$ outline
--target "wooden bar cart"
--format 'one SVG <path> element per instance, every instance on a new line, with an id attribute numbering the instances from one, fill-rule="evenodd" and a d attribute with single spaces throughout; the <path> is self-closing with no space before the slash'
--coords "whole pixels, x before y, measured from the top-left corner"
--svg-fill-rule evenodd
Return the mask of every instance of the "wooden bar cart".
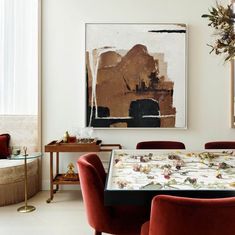
<path id="1" fill-rule="evenodd" d="M 114 149 L 121 149 L 121 145 L 119 144 L 101 144 L 100 140 L 92 142 L 93 143 L 66 143 L 60 142 L 55 140 L 46 145 L 45 146 L 45 152 L 51 153 L 50 154 L 50 196 L 47 200 L 47 203 L 49 203 L 53 200 L 54 196 L 54 195 L 59 189 L 59 185 L 75 185 L 80 184 L 79 179 L 79 174 L 76 175 L 78 176 L 71 179 L 65 179 L 64 174 L 59 173 L 59 160 L 60 156 L 59 153 L 72 152 L 104 152 L 111 151 Z M 55 177 L 54 174 L 54 163 L 53 165 L 54 152 L 56 155 L 56 164 Z M 54 190 L 54 186 L 55 184 L 56 188 Z"/>

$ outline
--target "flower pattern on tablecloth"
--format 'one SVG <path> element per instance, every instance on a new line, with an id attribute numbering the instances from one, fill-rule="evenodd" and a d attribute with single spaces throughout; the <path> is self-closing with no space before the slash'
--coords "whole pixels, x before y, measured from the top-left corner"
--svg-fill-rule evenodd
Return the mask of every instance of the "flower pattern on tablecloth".
<path id="1" fill-rule="evenodd" d="M 133 151 L 123 150 L 114 150 L 111 161 L 110 175 L 107 189 L 112 190 L 124 189 L 129 190 L 133 189 L 136 190 L 159 190 L 157 189 L 166 190 L 193 190 L 197 189 L 204 190 L 231 190 L 235 189 L 235 153 L 232 151 L 208 152 L 194 152 L 176 151 L 168 152 L 164 151 L 144 150 Z"/>

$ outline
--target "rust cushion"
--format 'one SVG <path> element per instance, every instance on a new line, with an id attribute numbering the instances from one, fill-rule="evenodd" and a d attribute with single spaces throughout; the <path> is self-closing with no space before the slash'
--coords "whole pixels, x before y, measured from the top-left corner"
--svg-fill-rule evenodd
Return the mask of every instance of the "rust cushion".
<path id="1" fill-rule="evenodd" d="M 9 134 L 1 134 L 0 137 L 0 159 L 4 159 L 8 157 L 10 154 L 9 148 L 10 136 Z"/>

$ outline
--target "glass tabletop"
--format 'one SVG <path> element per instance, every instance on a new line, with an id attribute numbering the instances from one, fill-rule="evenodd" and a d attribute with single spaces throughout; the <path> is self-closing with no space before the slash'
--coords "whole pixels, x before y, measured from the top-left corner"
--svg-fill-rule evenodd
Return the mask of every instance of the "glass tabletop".
<path id="1" fill-rule="evenodd" d="M 31 159 L 41 157 L 43 154 L 40 152 L 35 152 L 33 153 L 28 154 L 26 155 L 27 156 L 21 154 L 17 155 L 12 155 L 8 158 L 10 159 L 15 160 L 21 160 L 25 159 L 26 156 L 26 160 L 27 159 Z"/>

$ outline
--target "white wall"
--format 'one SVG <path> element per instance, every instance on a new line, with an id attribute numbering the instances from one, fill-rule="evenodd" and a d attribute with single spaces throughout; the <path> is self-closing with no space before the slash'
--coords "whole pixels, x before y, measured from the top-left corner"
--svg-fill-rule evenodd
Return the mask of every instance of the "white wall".
<path id="1" fill-rule="evenodd" d="M 120 143 L 125 148 L 134 148 L 137 142 L 143 140 L 176 140 L 183 141 L 188 149 L 202 149 L 205 142 L 213 140 L 234 140 L 235 130 L 230 128 L 229 124 L 230 112 L 230 77 L 229 64 L 224 65 L 222 56 L 209 55 L 210 48 L 205 45 L 213 40 L 211 36 L 212 30 L 207 27 L 208 20 L 201 18 L 201 15 L 208 12 L 208 8 L 215 5 L 215 0 L 205 0 L 201 1 L 189 0 L 114 0 L 43 0 L 43 47 L 42 51 L 43 65 L 43 102 L 43 144 L 46 144 L 52 140 L 60 138 L 66 130 L 70 130 L 75 127 L 83 127 L 85 122 L 85 84 L 84 47 L 85 43 L 84 30 L 84 22 L 93 22 L 164 23 L 186 23 L 189 29 L 188 44 L 188 93 L 187 97 L 188 107 L 188 130 L 161 130 L 157 129 L 145 130 L 98 130 L 94 133 L 105 143 Z M 45 153 L 43 163 L 43 189 L 48 188 L 49 172 L 49 156 Z M 64 158 L 61 167 L 66 170 L 67 162 L 76 159 L 77 153 L 72 157 Z M 229 1 L 219 1 L 227 5 Z"/>

